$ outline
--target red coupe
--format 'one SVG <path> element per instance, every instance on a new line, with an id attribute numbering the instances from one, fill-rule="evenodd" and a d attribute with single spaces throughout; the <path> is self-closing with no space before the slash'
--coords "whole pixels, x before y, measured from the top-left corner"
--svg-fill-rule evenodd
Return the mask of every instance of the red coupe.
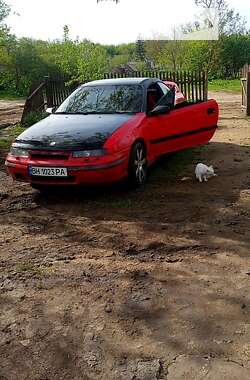
<path id="1" fill-rule="evenodd" d="M 16 138 L 6 159 L 6 165 L 9 172 L 15 180 L 28 182 L 35 188 L 43 188 L 50 185 L 60 185 L 98 184 L 116 181 L 126 177 L 135 185 L 143 185 L 147 177 L 147 168 L 161 155 L 206 143 L 212 138 L 217 128 L 218 114 L 218 106 L 215 100 L 195 103 L 182 102 L 176 105 L 175 98 L 176 90 L 167 85 L 159 79 L 145 78 L 125 78 L 95 81 L 83 85 L 71 94 L 54 113 L 29 128 Z"/>

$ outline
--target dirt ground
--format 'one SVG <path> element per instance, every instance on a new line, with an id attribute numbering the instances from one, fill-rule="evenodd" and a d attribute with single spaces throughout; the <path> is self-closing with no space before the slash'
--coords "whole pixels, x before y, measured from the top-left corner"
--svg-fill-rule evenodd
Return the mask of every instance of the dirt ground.
<path id="1" fill-rule="evenodd" d="M 250 160 L 250 120 L 246 119 L 240 108 L 240 96 L 220 93 L 214 95 L 221 104 L 220 127 L 212 142 L 197 152 L 201 162 L 214 164 L 218 176 L 205 184 L 199 184 L 193 179 L 194 161 L 185 167 L 184 174 L 169 177 L 164 165 L 154 169 L 145 191 L 132 192 L 117 186 L 89 190 L 57 192 L 44 197 L 25 184 L 12 183 L 2 165 L 0 175 L 0 380 L 153 380 L 157 379 L 178 380 L 250 380 L 250 374 Z"/>
<path id="2" fill-rule="evenodd" d="M 0 100 L 0 129 L 5 126 L 14 124 L 20 121 L 22 114 L 23 110 L 24 102 L 23 100 L 10 100 L 12 101 L 4 100 Z"/>

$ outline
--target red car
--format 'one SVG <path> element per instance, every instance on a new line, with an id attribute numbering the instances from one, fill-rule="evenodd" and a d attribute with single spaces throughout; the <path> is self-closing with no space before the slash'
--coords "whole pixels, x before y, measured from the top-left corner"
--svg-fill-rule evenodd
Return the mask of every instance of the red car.
<path id="1" fill-rule="evenodd" d="M 178 86 L 175 82 L 165 81 L 164 82 L 169 88 L 174 89 L 175 93 L 175 103 L 176 105 L 181 103 L 186 102 L 186 98 L 182 92 L 180 90 Z"/>
<path id="2" fill-rule="evenodd" d="M 15 180 L 29 182 L 33 187 L 41 189 L 49 185 L 65 185 L 98 184 L 116 181 L 128 176 L 131 182 L 136 185 L 143 185 L 147 177 L 147 168 L 161 155 L 206 143 L 212 138 L 217 128 L 218 114 L 218 106 L 215 100 L 191 104 L 187 102 L 175 105 L 175 91 L 159 79 L 145 78 L 124 78 L 95 81 L 83 85 L 71 94 L 54 113 L 32 126 L 16 138 L 6 159 L 6 165 L 9 172 Z"/>

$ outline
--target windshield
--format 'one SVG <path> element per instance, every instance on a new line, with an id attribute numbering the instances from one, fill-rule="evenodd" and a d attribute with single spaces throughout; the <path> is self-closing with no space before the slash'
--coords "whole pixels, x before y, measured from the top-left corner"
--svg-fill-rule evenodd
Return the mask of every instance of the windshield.
<path id="1" fill-rule="evenodd" d="M 132 113 L 141 112 L 142 106 L 143 93 L 141 85 L 106 85 L 104 86 L 89 86 L 83 87 L 77 90 L 65 100 L 55 113 L 78 114 L 101 113 Z"/>

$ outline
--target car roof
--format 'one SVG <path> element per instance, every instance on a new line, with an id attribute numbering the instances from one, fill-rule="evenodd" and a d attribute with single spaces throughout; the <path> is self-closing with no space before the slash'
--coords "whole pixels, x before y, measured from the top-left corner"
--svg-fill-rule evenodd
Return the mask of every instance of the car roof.
<path id="1" fill-rule="evenodd" d="M 129 77 L 125 78 L 121 78 L 105 79 L 93 81 L 86 83 L 82 86 L 86 86 L 107 85 L 148 85 L 157 81 L 159 81 L 161 80 L 156 78 L 142 77 Z"/>

